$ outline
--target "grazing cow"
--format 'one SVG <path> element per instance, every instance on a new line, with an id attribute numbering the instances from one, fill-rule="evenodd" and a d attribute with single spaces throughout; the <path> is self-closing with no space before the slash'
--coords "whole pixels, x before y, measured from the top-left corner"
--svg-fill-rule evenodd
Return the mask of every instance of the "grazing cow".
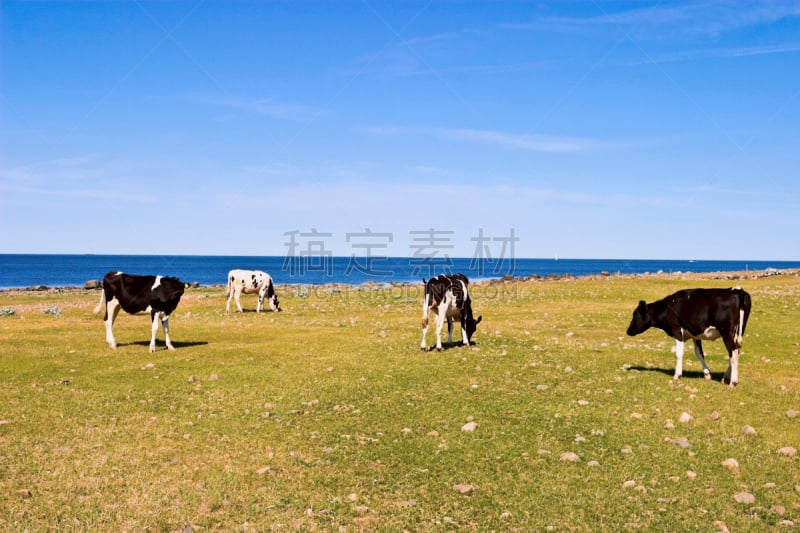
<path id="1" fill-rule="evenodd" d="M 281 311 L 276 293 L 275 292 L 273 281 L 269 274 L 256 270 L 255 271 L 235 269 L 228 273 L 227 291 L 228 297 L 226 308 L 226 312 L 229 312 L 230 308 L 231 299 L 234 298 L 239 312 L 243 311 L 240 302 L 240 296 L 242 293 L 247 294 L 258 293 L 258 300 L 256 312 L 260 312 L 263 308 L 263 303 L 266 295 L 271 310 L 277 312 Z"/>
<path id="2" fill-rule="evenodd" d="M 738 383 L 738 363 L 746 326 L 751 309 L 751 299 L 749 294 L 740 287 L 733 288 L 693 289 L 681 290 L 661 300 L 648 304 L 641 300 L 633 313 L 633 318 L 627 330 L 628 335 L 633 336 L 641 333 L 652 327 L 660 329 L 676 340 L 676 364 L 674 379 L 680 378 L 682 374 L 682 365 L 685 341 L 693 338 L 695 353 L 703 368 L 705 378 L 710 380 L 710 373 L 704 357 L 701 341 L 722 338 L 729 355 L 729 366 L 722 379 L 723 384 L 727 381 L 732 388 Z"/>
<path id="3" fill-rule="evenodd" d="M 429 312 L 436 313 L 436 349 L 442 351 L 441 332 L 446 318 L 448 326 L 448 342 L 452 343 L 453 320 L 459 320 L 461 325 L 462 344 L 469 347 L 470 340 L 482 318 L 480 315 L 475 321 L 468 291 L 468 278 L 462 274 L 441 275 L 427 281 L 423 280 L 425 287 L 425 292 L 423 309 L 421 349 L 427 351 L 426 337 L 428 326 Z"/>
<path id="4" fill-rule="evenodd" d="M 177 307 L 185 288 L 185 283 L 174 277 L 129 275 L 121 272 L 108 272 L 102 280 L 102 292 L 100 302 L 93 312 L 97 314 L 105 303 L 106 310 L 104 318 L 106 326 L 106 340 L 111 349 L 116 349 L 116 344 L 112 330 L 114 321 L 119 311 L 120 307 L 130 314 L 149 312 L 151 316 L 152 332 L 149 351 L 154 353 L 159 320 L 161 322 L 164 332 L 167 349 L 174 350 L 169 335 L 169 316 Z"/>

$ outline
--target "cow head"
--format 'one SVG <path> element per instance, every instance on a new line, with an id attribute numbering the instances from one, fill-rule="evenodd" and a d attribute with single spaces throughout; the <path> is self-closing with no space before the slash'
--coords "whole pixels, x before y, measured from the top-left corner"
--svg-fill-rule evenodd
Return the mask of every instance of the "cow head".
<path id="1" fill-rule="evenodd" d="M 482 316 L 479 316 L 476 321 L 471 314 L 465 319 L 465 328 L 467 335 L 467 341 L 469 342 L 472 336 L 476 332 L 477 326 L 482 320 Z"/>
<path id="2" fill-rule="evenodd" d="M 276 312 L 280 312 L 281 310 L 278 298 L 276 294 L 273 294 L 273 295 L 269 297 L 268 302 L 270 307 L 272 311 Z"/>
<path id="3" fill-rule="evenodd" d="M 644 332 L 652 326 L 652 322 L 646 302 L 642 300 L 638 304 L 635 310 L 634 310 L 632 319 L 627 331 L 627 335 L 634 336 Z"/>

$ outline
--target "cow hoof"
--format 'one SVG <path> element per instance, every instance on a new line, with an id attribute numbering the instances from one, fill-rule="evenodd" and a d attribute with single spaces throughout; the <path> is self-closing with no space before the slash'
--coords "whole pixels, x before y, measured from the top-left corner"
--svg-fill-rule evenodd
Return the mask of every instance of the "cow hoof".
<path id="1" fill-rule="evenodd" d="M 149 349 L 149 353 L 154 353 L 156 351 L 155 347 L 151 346 Z"/>
<path id="2" fill-rule="evenodd" d="M 440 346 L 437 346 L 436 349 L 439 353 L 440 352 L 444 349 Z"/>
<path id="3" fill-rule="evenodd" d="M 704 379 L 709 380 L 711 380 L 711 376 L 710 373 L 706 372 L 705 374 L 704 372 Z"/>
<path id="4" fill-rule="evenodd" d="M 422 346 L 421 345 L 420 350 L 424 352 L 428 352 L 429 350 L 427 346 Z"/>
<path id="5" fill-rule="evenodd" d="M 175 350 L 174 346 L 171 345 L 166 348 L 169 348 L 167 349 L 171 351 L 175 351 Z"/>
<path id="6" fill-rule="evenodd" d="M 110 343 L 108 344 L 110 348 L 115 350 L 117 349 L 117 345 L 114 343 Z"/>

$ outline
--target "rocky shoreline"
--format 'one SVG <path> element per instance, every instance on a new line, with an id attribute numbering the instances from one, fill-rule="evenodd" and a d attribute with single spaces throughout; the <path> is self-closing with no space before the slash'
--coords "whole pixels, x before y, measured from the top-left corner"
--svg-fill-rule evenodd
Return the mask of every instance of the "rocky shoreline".
<path id="1" fill-rule="evenodd" d="M 565 274 L 558 274 L 522 276 L 517 277 L 509 275 L 503 277 L 472 282 L 476 285 L 494 285 L 512 283 L 566 281 L 575 280 L 632 279 L 641 278 L 645 279 L 714 280 L 751 280 L 775 276 L 800 276 L 800 269 L 781 269 L 769 268 L 764 270 L 721 272 L 663 272 L 663 271 L 627 274 L 618 272 L 614 273 L 603 271 L 598 274 L 579 275 Z M 7 293 L 27 293 L 32 292 L 65 293 L 83 291 L 96 291 L 102 288 L 100 280 L 87 280 L 83 287 L 73 285 L 54 287 L 43 285 L 37 285 L 21 288 L 12 288 L 0 289 L 0 294 Z M 350 288 L 354 290 L 361 288 L 369 289 L 376 288 L 405 287 L 419 285 L 421 283 L 399 282 L 381 282 L 370 281 L 356 285 L 338 283 L 328 283 L 319 285 L 320 288 Z M 204 288 L 211 288 L 222 289 L 226 287 L 222 284 L 201 285 L 197 282 L 189 282 L 189 288 L 193 289 Z M 298 287 L 309 286 L 303 284 L 281 284 L 287 287 Z"/>

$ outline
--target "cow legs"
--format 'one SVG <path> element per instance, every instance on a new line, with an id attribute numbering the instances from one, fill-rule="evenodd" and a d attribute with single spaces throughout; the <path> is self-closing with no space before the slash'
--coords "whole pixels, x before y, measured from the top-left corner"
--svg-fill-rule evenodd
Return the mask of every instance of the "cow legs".
<path id="1" fill-rule="evenodd" d="M 449 317 L 447 318 L 448 334 L 448 343 L 452 345 L 453 343 L 452 333 L 453 329 L 453 319 Z"/>
<path id="2" fill-rule="evenodd" d="M 258 295 L 258 299 L 256 313 L 260 313 L 263 308 L 264 297 L 265 297 L 264 291 L 259 291 Z"/>
<path id="3" fill-rule="evenodd" d="M 171 342 L 169 335 L 169 315 L 165 315 L 162 320 L 162 326 L 164 331 L 165 337 L 165 344 L 169 350 L 175 350 L 175 349 Z"/>
<path id="4" fill-rule="evenodd" d="M 729 353 L 729 365 L 722 379 L 722 384 L 728 383 L 731 388 L 735 387 L 738 383 L 738 365 L 741 345 L 737 342 L 738 340 L 734 334 L 733 338 L 724 337 L 723 340 Z"/>
<path id="5" fill-rule="evenodd" d="M 113 324 L 119 312 L 120 308 L 119 301 L 115 298 L 114 298 L 106 303 L 106 318 L 105 322 L 106 328 L 106 342 L 112 349 L 116 349 L 117 346 L 113 334 Z"/>
<path id="6" fill-rule="evenodd" d="M 151 313 L 152 325 L 151 341 L 149 347 L 149 352 L 151 353 L 155 352 L 156 348 L 156 335 L 158 330 L 158 326 L 160 317 L 160 313 L 155 312 Z"/>
<path id="7" fill-rule="evenodd" d="M 428 320 L 426 316 L 422 321 L 422 339 L 420 347 L 421 350 L 426 351 L 427 351 L 426 337 L 428 328 Z"/>
<path id="8" fill-rule="evenodd" d="M 240 302 L 241 289 L 237 287 L 232 287 L 230 291 L 226 306 L 226 313 L 228 313 L 230 309 L 230 305 L 231 299 L 234 299 L 239 312 L 243 312 Z"/>
<path id="9" fill-rule="evenodd" d="M 426 342 L 426 337 L 428 329 L 429 321 L 429 316 L 431 308 L 429 306 L 429 296 L 427 293 L 424 298 L 423 307 L 422 330 L 422 339 L 420 347 L 421 350 L 426 351 L 428 350 Z"/>
<path id="10" fill-rule="evenodd" d="M 674 374 L 673 379 L 678 380 L 682 375 L 682 367 L 684 351 L 684 342 L 680 340 L 676 340 L 675 355 L 676 353 L 676 366 Z"/>
<path id="11" fill-rule="evenodd" d="M 698 358 L 702 366 L 705 379 L 711 379 L 710 371 L 707 365 L 705 360 L 701 342 L 700 340 L 694 340 L 694 348 L 696 357 Z"/>
<path id="12" fill-rule="evenodd" d="M 443 311 L 437 315 L 436 322 L 436 348 L 439 352 L 443 349 L 442 347 L 441 334 L 445 319 L 445 312 Z"/>
<path id="13" fill-rule="evenodd" d="M 169 315 L 166 315 L 162 312 L 156 312 L 152 313 L 152 320 L 151 341 L 149 347 L 150 354 L 156 351 L 156 337 L 159 325 L 160 321 L 164 330 L 166 347 L 170 350 L 174 350 L 175 349 L 170 340 L 169 333 Z"/>

